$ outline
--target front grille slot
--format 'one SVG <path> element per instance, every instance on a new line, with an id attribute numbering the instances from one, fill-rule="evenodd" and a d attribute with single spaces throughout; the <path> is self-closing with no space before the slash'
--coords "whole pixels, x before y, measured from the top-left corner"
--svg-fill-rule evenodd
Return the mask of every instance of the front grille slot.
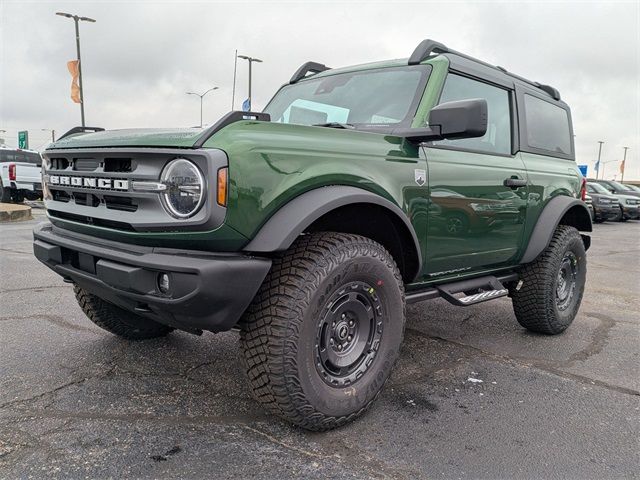
<path id="1" fill-rule="evenodd" d="M 69 160 L 65 158 L 52 158 L 51 161 L 51 168 L 55 170 L 64 170 L 68 168 L 70 164 Z"/>
<path id="2" fill-rule="evenodd" d="M 118 210 L 130 212 L 135 212 L 139 206 L 131 199 L 132 198 L 115 196 L 105 195 L 104 198 L 105 204 L 108 209 Z"/>
<path id="3" fill-rule="evenodd" d="M 48 212 L 51 217 L 72 221 L 84 224 L 100 226 L 102 227 L 127 231 L 135 231 L 135 229 L 128 223 L 109 220 L 74 214 L 57 210 L 49 209 Z"/>
<path id="4" fill-rule="evenodd" d="M 73 170 L 80 171 L 94 171 L 98 168 L 100 164 L 98 160 L 93 158 L 76 158 L 73 162 Z"/>
<path id="5" fill-rule="evenodd" d="M 53 200 L 61 202 L 69 202 L 71 198 L 69 194 L 66 191 L 51 189 L 51 193 L 53 198 Z"/>
<path id="6" fill-rule="evenodd" d="M 129 158 L 104 158 L 104 172 L 133 172 L 132 164 L 132 160 Z"/>
<path id="7" fill-rule="evenodd" d="M 81 205 L 87 206 L 96 207 L 100 204 L 100 199 L 96 195 L 85 193 L 80 192 L 76 192 L 72 194 L 76 204 Z"/>

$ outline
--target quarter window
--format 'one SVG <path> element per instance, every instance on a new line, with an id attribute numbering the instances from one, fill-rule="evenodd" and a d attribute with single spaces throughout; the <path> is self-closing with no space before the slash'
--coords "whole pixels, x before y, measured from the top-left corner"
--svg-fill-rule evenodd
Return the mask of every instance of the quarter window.
<path id="1" fill-rule="evenodd" d="M 449 74 L 445 82 L 440 100 L 440 104 L 453 101 L 482 98 L 486 100 L 488 105 L 488 124 L 486 134 L 482 137 L 452 140 L 445 140 L 434 142 L 435 145 L 441 145 L 490 153 L 511 154 L 511 121 L 509 99 L 509 92 L 504 89 L 454 74 Z"/>
<path id="2" fill-rule="evenodd" d="M 534 96 L 528 94 L 524 94 L 524 101 L 525 111 L 527 144 L 531 147 L 545 150 L 566 155 L 571 155 L 571 137 L 569 123 L 569 117 L 567 111 L 560 107 Z"/>

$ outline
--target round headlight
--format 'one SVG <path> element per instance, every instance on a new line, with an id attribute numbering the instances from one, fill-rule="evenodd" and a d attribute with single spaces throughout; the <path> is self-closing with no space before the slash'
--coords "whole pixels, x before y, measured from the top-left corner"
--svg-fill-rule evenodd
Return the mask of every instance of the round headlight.
<path id="1" fill-rule="evenodd" d="M 204 202 L 205 190 L 204 178 L 197 166 L 188 160 L 184 159 L 175 159 L 167 164 L 162 173 L 161 180 L 167 187 L 162 194 L 163 203 L 167 211 L 173 216 L 177 218 L 187 218 L 193 216 L 200 208 Z"/>

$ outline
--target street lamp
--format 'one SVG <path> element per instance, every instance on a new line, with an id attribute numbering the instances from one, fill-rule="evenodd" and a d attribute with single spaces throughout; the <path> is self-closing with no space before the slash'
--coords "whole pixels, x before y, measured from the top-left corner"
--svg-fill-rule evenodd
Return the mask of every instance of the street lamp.
<path id="1" fill-rule="evenodd" d="M 190 95 L 194 95 L 200 97 L 200 128 L 204 127 L 203 126 L 203 98 L 210 92 L 219 88 L 219 87 L 215 86 L 201 94 L 200 94 L 193 92 L 186 92 L 186 94 Z"/>
<path id="2" fill-rule="evenodd" d="M 630 148 L 626 146 L 624 148 L 623 146 L 624 152 L 624 156 L 622 164 L 621 178 L 621 182 L 625 181 L 624 180 L 624 172 L 626 168 L 626 162 L 627 150 Z"/>
<path id="3" fill-rule="evenodd" d="M 77 50 L 78 70 L 79 84 L 80 96 L 81 114 L 81 118 L 82 126 L 85 127 L 84 99 L 83 87 L 82 78 L 82 69 L 80 49 L 79 21 L 85 21 L 94 23 L 97 21 L 88 17 L 80 17 L 80 16 L 62 12 L 57 12 L 56 15 L 61 16 L 68 18 L 72 18 L 75 23 L 76 42 Z"/>
<path id="4" fill-rule="evenodd" d="M 52 143 L 53 142 L 55 142 L 55 130 L 51 129 L 48 129 L 44 128 L 40 130 L 43 131 L 51 132 Z"/>
<path id="5" fill-rule="evenodd" d="M 248 97 L 248 111 L 251 111 L 251 101 L 252 81 L 252 63 L 256 62 L 258 63 L 262 63 L 262 60 L 252 57 L 244 55 L 239 55 L 236 57 L 247 60 L 249 64 L 249 74 Z"/>
<path id="6" fill-rule="evenodd" d="M 596 179 L 598 179 L 599 172 L 600 168 L 600 162 L 601 156 L 602 146 L 604 143 L 604 141 L 598 141 L 599 145 L 599 148 L 598 159 L 596 163 L 596 164 L 598 167 L 596 170 Z"/>

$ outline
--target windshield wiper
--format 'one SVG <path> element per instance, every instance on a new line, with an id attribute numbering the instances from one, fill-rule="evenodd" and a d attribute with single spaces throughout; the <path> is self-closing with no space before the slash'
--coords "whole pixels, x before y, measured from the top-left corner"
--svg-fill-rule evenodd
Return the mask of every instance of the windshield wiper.
<path id="1" fill-rule="evenodd" d="M 327 123 L 313 124 L 312 126 L 324 127 L 333 128 L 350 129 L 354 129 L 355 127 L 354 125 L 347 123 L 333 122 L 329 122 Z"/>

